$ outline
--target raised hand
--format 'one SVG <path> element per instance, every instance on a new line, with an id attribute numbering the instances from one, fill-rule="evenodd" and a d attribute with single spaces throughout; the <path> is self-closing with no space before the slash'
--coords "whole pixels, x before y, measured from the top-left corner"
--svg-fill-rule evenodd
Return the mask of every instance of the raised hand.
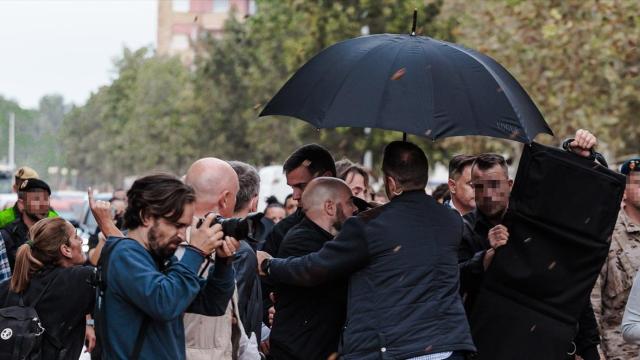
<path id="1" fill-rule="evenodd" d="M 591 133 L 587 130 L 579 129 L 576 133 L 573 141 L 569 145 L 569 146 L 573 152 L 581 156 L 586 157 L 590 156 L 592 147 L 593 149 L 597 144 L 597 138 Z"/>
<path id="2" fill-rule="evenodd" d="M 92 188 L 90 186 L 87 191 L 88 195 L 89 206 L 98 226 L 104 234 L 106 236 L 123 236 L 122 232 L 116 227 L 113 221 L 111 211 L 111 205 L 108 201 L 95 200 L 93 194 Z"/>

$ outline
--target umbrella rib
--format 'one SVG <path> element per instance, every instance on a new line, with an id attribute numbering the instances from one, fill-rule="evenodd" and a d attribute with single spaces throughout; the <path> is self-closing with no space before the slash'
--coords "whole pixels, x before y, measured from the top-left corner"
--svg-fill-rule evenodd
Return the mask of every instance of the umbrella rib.
<path id="1" fill-rule="evenodd" d="M 333 96 L 330 103 L 327 107 L 327 111 L 322 119 L 322 125 L 324 125 L 324 120 L 326 119 L 326 115 L 329 111 L 333 105 L 342 87 L 346 81 L 351 75 L 358 67 L 357 65 L 370 53 L 379 47 L 388 43 L 383 42 L 376 45 L 363 54 L 347 73 L 341 81 L 339 86 L 336 88 L 338 89 Z M 310 93 L 305 100 L 305 105 L 311 96 Z"/>
<path id="2" fill-rule="evenodd" d="M 463 53 L 472 58 L 490 73 L 492 77 L 498 84 L 502 89 L 506 89 L 506 85 L 502 80 L 492 69 L 487 66 L 474 54 L 470 52 L 465 49 L 455 45 L 451 43 L 444 43 L 454 49 Z M 510 99 L 507 91 L 503 91 L 504 96 L 509 100 L 507 101 L 520 121 L 522 130 L 524 131 L 525 138 L 528 140 L 530 139 L 523 121 L 520 111 L 515 107 L 513 99 Z"/>
<path id="3" fill-rule="evenodd" d="M 464 85 L 463 89 L 464 91 L 465 97 L 468 103 L 469 109 L 473 114 L 472 118 L 474 119 L 476 132 L 480 132 L 479 129 L 481 128 L 477 121 L 479 117 L 475 108 L 473 104 L 472 97 L 468 89 L 467 83 L 463 77 L 457 72 L 453 70 L 452 74 L 459 79 L 460 83 Z M 444 45 L 449 45 L 449 43 L 442 41 L 431 39 L 435 42 Z M 447 58 L 443 55 L 438 51 L 436 51 L 440 57 Z M 424 47 L 425 44 L 423 42 L 423 50 L 425 50 Z"/>
<path id="4" fill-rule="evenodd" d="M 427 129 L 431 129 L 435 128 L 436 124 L 435 118 L 434 116 L 435 104 L 434 95 L 433 97 L 434 92 L 433 91 L 430 93 L 431 97 L 431 102 L 432 106 L 430 119 L 431 118 L 433 122 L 427 126 Z M 424 43 L 419 43 L 420 46 L 419 46 L 422 51 L 424 55 L 425 63 L 425 69 L 429 67 L 430 66 L 428 53 L 424 46 Z M 435 141 L 437 134 L 436 135 L 434 131 L 431 135 L 431 141 Z M 428 74 L 431 78 L 432 79 L 430 70 L 429 69 Z M 428 112 L 426 108 L 425 110 L 425 114 Z M 432 86 L 433 84 L 433 79 L 432 81 Z"/>
<path id="5" fill-rule="evenodd" d="M 406 42 L 401 42 L 395 55 L 389 67 L 390 70 L 393 71 L 393 67 L 402 49 L 406 44 Z M 378 103 L 378 108 L 376 112 L 377 116 L 376 121 L 373 123 L 376 124 L 377 129 L 379 124 L 381 113 L 381 108 L 383 104 L 382 98 Z M 390 83 L 389 77 L 387 76 L 381 96 L 383 98 L 384 98 Z M 390 71 L 387 71 L 388 75 Z"/>

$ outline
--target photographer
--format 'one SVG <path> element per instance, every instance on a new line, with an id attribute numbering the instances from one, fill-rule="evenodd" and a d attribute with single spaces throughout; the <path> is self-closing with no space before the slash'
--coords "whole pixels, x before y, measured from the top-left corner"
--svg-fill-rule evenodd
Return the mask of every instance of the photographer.
<path id="1" fill-rule="evenodd" d="M 238 328 L 237 303 L 237 296 L 234 290 L 234 300 L 226 302 L 224 311 L 214 317 L 205 316 L 189 311 L 185 314 L 184 321 L 185 330 L 187 359 L 234 359 L 242 352 L 244 329 Z M 195 194 L 195 215 L 201 217 L 209 213 L 214 213 L 226 218 L 233 217 L 239 185 L 238 176 L 232 167 L 225 161 L 211 157 L 196 160 L 187 171 L 185 182 L 194 188 Z M 255 344 L 255 356 L 257 356 L 257 344 Z M 219 261 L 215 260 L 214 265 Z M 234 249 L 234 258 L 236 254 Z"/>
<path id="2" fill-rule="evenodd" d="M 215 217 L 208 215 L 201 226 L 196 227 L 197 219 L 193 217 L 196 195 L 193 189 L 172 175 L 161 174 L 147 176 L 136 180 L 127 194 L 129 205 L 125 213 L 125 227 L 129 230 L 127 238 L 109 237 L 103 251 L 111 253 L 106 259 L 106 289 L 104 299 L 104 359 L 185 359 L 185 340 L 182 316 L 185 311 L 213 316 L 223 314 L 232 295 L 234 286 L 233 271 L 230 260 L 238 245 L 236 240 L 224 236 L 221 225 L 210 226 Z M 107 202 L 94 203 L 91 198 L 92 210 L 105 234 L 113 234 L 115 226 L 110 221 Z M 206 281 L 197 276 L 204 259 L 215 252 L 216 261 Z M 180 260 L 173 256 L 178 246 L 188 240 Z M 190 235 L 186 233 L 190 225 Z"/>

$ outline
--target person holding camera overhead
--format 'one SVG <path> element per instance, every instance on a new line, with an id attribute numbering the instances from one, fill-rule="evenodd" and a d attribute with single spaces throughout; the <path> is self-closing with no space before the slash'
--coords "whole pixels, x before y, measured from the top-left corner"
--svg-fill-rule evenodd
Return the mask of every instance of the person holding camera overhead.
<path id="1" fill-rule="evenodd" d="M 201 226 L 197 227 L 197 220 L 194 216 L 196 196 L 194 189 L 173 175 L 157 174 L 137 179 L 127 193 L 129 204 L 124 216 L 125 226 L 129 231 L 126 238 L 110 236 L 103 250 L 98 272 L 102 274 L 104 304 L 98 304 L 98 308 L 103 308 L 101 329 L 104 359 L 185 359 L 185 334 L 182 315 L 187 312 L 213 316 L 224 314 L 234 290 L 234 276 L 231 260 L 238 246 L 237 240 L 224 235 L 221 224 L 212 225 L 214 214 L 207 216 Z M 120 233 L 109 220 L 109 205 L 105 202 L 95 202 L 90 198 L 92 211 L 106 235 L 112 235 Z M 214 251 L 216 260 L 205 281 L 197 275 L 201 265 Z M 184 252 L 179 260 L 173 255 L 180 244 L 186 242 Z M 97 325 L 100 320 L 97 313 Z"/>

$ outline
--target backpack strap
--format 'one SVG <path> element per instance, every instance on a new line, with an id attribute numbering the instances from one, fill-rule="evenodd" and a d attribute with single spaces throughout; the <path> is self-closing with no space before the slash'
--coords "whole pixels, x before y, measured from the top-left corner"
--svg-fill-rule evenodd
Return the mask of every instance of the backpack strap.
<path id="1" fill-rule="evenodd" d="M 102 302 L 106 294 L 107 276 L 109 265 L 110 254 L 119 242 L 125 239 L 124 237 L 118 237 L 112 244 L 106 245 L 103 248 L 98 261 L 97 267 L 98 271 L 96 291 L 98 295 L 96 299 L 96 318 L 100 320 L 96 322 L 96 334 L 102 346 L 103 357 L 112 352 L 106 340 L 107 320 L 105 309 L 106 304 Z"/>

